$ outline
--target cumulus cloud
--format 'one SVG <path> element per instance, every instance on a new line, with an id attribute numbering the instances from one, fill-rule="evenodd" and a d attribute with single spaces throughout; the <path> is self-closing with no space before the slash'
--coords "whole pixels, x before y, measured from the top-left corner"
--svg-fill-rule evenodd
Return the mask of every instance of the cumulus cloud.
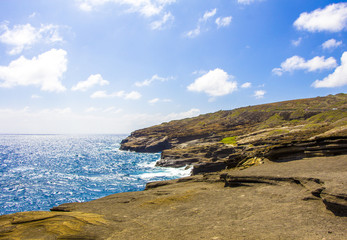
<path id="1" fill-rule="evenodd" d="M 280 76 L 285 72 L 292 72 L 296 70 L 306 70 L 310 72 L 316 71 L 319 70 L 331 69 L 336 67 L 337 65 L 336 60 L 332 57 L 326 59 L 324 58 L 326 57 L 322 56 L 321 57 L 317 56 L 307 61 L 303 58 L 298 56 L 293 56 L 293 57 L 286 59 L 286 61 L 282 63 L 281 64 L 281 68 L 275 68 L 271 71 L 276 75 Z"/>
<path id="2" fill-rule="evenodd" d="M 156 74 L 154 75 L 153 75 L 151 79 L 147 79 L 141 82 L 137 82 L 136 81 L 135 86 L 139 87 L 148 86 L 154 82 L 154 81 L 158 81 L 163 82 L 167 81 L 171 79 L 173 79 L 173 77 L 168 77 L 164 78 L 159 76 Z"/>
<path id="3" fill-rule="evenodd" d="M 166 25 L 173 22 L 174 20 L 174 16 L 170 13 L 172 12 L 169 12 L 167 13 L 163 16 L 161 20 L 155 21 L 151 23 L 151 28 L 154 30 L 160 30 L 164 29 Z"/>
<path id="4" fill-rule="evenodd" d="M 247 83 L 243 83 L 241 86 L 241 88 L 250 88 L 252 84 L 249 82 L 245 82 Z"/>
<path id="5" fill-rule="evenodd" d="M 338 87 L 342 86 L 347 85 L 347 52 L 342 53 L 341 61 L 341 65 L 336 68 L 335 71 L 322 80 L 316 80 L 312 85 L 313 87 L 318 88 L 327 88 Z"/>
<path id="6" fill-rule="evenodd" d="M 51 49 L 51 50 L 31 59 L 27 59 L 22 56 L 17 59 L 13 61 L 7 66 L 0 66 L 0 87 L 9 88 L 17 86 L 27 86 L 31 85 L 39 87 L 44 91 L 61 92 L 66 90 L 66 89 L 61 82 L 63 74 L 67 69 L 67 51 L 60 49 Z"/>
<path id="7" fill-rule="evenodd" d="M 217 24 L 218 28 L 222 27 L 226 27 L 230 25 L 232 18 L 231 16 L 227 16 L 229 17 L 224 17 L 222 18 L 218 17 L 215 22 Z"/>
<path id="8" fill-rule="evenodd" d="M 347 29 L 347 2 L 343 3 L 339 3 L 327 5 L 323 10 L 319 8 L 309 13 L 305 12 L 300 14 L 299 18 L 294 22 L 294 26 L 299 30 L 306 30 L 310 32 L 318 32 L 323 31 L 334 32 L 338 32 Z"/>
<path id="9" fill-rule="evenodd" d="M 31 24 L 19 25 L 15 25 L 11 30 L 8 26 L 10 23 L 6 22 L 0 25 L 0 31 L 1 33 L 0 38 L 0 42 L 9 45 L 12 49 L 8 53 L 11 55 L 19 54 L 26 48 L 28 48 L 35 44 L 42 42 L 49 43 L 62 42 L 63 38 L 59 34 L 59 26 L 50 24 L 48 25 L 41 25 L 40 28 L 34 28 Z"/>
<path id="10" fill-rule="evenodd" d="M 108 94 L 106 91 L 95 91 L 90 97 L 94 99 L 99 98 L 114 98 L 116 97 L 121 98 L 127 100 L 137 100 L 141 98 L 142 96 L 139 92 L 135 91 L 130 91 L 132 92 L 127 93 L 124 91 L 120 91 Z"/>
<path id="11" fill-rule="evenodd" d="M 136 12 L 146 17 L 149 17 L 160 14 L 167 5 L 171 4 L 176 2 L 176 0 L 76 0 L 77 3 L 80 9 L 84 11 L 89 12 L 94 10 L 98 7 L 99 7 L 108 3 L 112 3 L 120 5 L 123 5 L 128 7 L 128 11 L 132 12 Z"/>
<path id="12" fill-rule="evenodd" d="M 100 74 L 96 74 L 94 75 L 90 75 L 87 80 L 78 82 L 75 86 L 73 86 L 71 90 L 74 91 L 85 91 L 96 85 L 105 86 L 103 85 L 107 85 L 110 83 L 106 80 L 104 80 Z"/>
<path id="13" fill-rule="evenodd" d="M 258 99 L 264 98 L 264 96 L 266 93 L 266 91 L 262 90 L 258 90 L 254 92 L 254 97 Z"/>
<path id="14" fill-rule="evenodd" d="M 209 72 L 202 76 L 198 78 L 191 84 L 186 88 L 190 91 L 200 92 L 204 92 L 207 94 L 212 97 L 216 97 L 226 95 L 231 93 L 237 89 L 237 83 L 231 80 L 233 77 L 223 70 L 218 68 L 214 69 L 216 70 L 210 70 Z"/>
<path id="15" fill-rule="evenodd" d="M 322 48 L 325 49 L 332 49 L 337 47 L 341 45 L 342 45 L 342 41 L 337 41 L 334 39 L 330 39 L 326 41 L 322 44 Z"/>

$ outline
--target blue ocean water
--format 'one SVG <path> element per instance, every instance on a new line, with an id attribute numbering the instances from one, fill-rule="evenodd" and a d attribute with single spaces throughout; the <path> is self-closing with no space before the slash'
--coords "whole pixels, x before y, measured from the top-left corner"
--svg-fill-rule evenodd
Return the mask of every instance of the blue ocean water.
<path id="1" fill-rule="evenodd" d="M 147 182 L 152 181 L 172 179 L 189 175 L 189 170 L 155 167 L 155 162 L 160 158 L 160 154 L 137 153 L 119 150 L 121 140 L 127 136 L 117 135 L 71 136 L 66 135 L 0 135 L 0 215 L 22 211 L 47 210 L 62 203 L 73 202 L 83 202 L 92 200 L 112 194 L 122 192 L 143 190 Z"/>

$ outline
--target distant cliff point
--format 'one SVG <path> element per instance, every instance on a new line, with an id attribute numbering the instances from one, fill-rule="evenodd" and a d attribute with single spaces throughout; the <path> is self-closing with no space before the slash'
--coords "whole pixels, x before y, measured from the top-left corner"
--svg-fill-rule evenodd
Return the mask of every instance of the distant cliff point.
<path id="1" fill-rule="evenodd" d="M 261 163 L 267 159 L 274 161 L 283 161 L 287 159 L 320 156 L 329 156 L 347 153 L 347 94 L 328 95 L 330 96 L 295 100 L 245 107 L 227 111 L 222 111 L 201 115 L 197 117 L 174 121 L 135 131 L 121 143 L 121 149 L 142 152 L 162 152 L 162 159 L 156 164 L 160 166 L 182 167 L 188 165 L 194 166 L 193 174 L 218 171 L 226 168 L 247 167 Z"/>

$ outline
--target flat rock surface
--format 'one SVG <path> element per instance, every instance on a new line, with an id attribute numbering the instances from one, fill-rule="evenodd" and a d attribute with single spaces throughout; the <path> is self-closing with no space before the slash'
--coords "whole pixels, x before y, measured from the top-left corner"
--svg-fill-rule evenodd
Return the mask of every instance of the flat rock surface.
<path id="1" fill-rule="evenodd" d="M 240 171 L 232 170 L 216 173 L 194 176 L 176 180 L 148 184 L 146 191 L 116 194 L 90 202 L 64 204 L 58 207 L 52 212 L 31 212 L 0 216 L 0 239 L 161 239 L 321 239 L 347 239 L 347 219 L 345 214 L 347 174 L 347 155 L 306 159 L 277 163 L 269 162 Z M 332 204 L 339 209 L 327 209 L 327 205 L 324 201 Z"/>

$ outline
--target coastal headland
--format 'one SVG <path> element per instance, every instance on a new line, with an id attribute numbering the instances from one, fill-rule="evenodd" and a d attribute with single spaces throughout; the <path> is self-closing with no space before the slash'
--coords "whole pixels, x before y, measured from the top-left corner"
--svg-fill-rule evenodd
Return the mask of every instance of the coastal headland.
<path id="1" fill-rule="evenodd" d="M 174 167 L 191 166 L 193 171 L 191 176 L 175 180 L 147 183 L 146 191 L 122 193 L 112 195 L 86 203 L 69 203 L 54 207 L 48 212 L 25 212 L 0 216 L 0 239 L 346 239 L 347 229 L 347 93 L 307 99 L 302 99 L 247 107 L 202 115 L 194 118 L 173 121 L 133 132 L 130 136 L 123 140 L 121 149 L 142 152 L 162 152 L 161 160 L 157 162 L 158 166 Z"/>

